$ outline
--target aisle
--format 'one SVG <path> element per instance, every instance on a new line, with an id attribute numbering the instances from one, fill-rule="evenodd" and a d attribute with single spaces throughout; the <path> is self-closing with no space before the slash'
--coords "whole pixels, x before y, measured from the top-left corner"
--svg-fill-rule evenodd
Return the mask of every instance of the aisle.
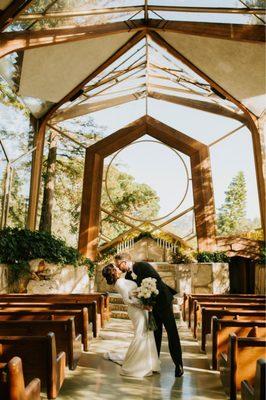
<path id="1" fill-rule="evenodd" d="M 131 321 L 112 319 L 101 333 L 99 338 L 93 341 L 89 353 L 83 353 L 79 366 L 75 371 L 68 372 L 58 400 L 146 400 L 150 399 L 155 400 L 161 399 L 166 400 L 175 399 L 198 400 L 212 399 L 213 400 L 226 399 L 220 383 L 219 373 L 208 370 L 208 363 L 205 355 L 200 354 L 198 344 L 192 337 L 185 325 L 180 326 L 179 330 L 182 342 L 185 373 L 183 377 L 175 379 L 173 364 L 168 352 L 167 339 L 164 337 L 161 356 L 162 368 L 161 373 L 144 379 L 126 378 L 119 375 L 119 366 L 103 358 L 102 354 L 108 350 L 120 349 L 128 346 L 132 336 L 130 325 Z"/>

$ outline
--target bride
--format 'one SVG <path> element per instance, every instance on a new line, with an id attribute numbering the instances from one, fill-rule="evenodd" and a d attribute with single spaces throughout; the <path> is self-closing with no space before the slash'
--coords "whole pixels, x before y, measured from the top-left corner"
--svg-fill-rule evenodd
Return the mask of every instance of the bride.
<path id="1" fill-rule="evenodd" d="M 137 289 L 137 284 L 134 282 L 121 277 L 122 272 L 111 263 L 103 268 L 102 274 L 105 278 L 108 284 L 114 285 L 126 305 L 128 305 L 128 315 L 133 325 L 134 333 L 134 337 L 124 358 L 122 354 L 116 353 L 108 353 L 104 357 L 123 365 L 121 366 L 121 375 L 136 377 L 150 376 L 155 372 L 160 372 L 160 365 L 153 332 L 147 329 L 148 321 L 148 313 L 138 299 L 132 293 Z"/>

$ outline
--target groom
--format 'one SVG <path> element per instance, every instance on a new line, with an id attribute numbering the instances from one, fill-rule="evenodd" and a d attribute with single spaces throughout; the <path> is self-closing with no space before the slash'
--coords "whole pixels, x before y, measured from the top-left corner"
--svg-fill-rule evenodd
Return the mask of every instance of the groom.
<path id="1" fill-rule="evenodd" d="M 122 272 L 126 272 L 125 278 L 127 279 L 136 281 L 137 285 L 140 286 L 143 279 L 150 277 L 157 279 L 157 288 L 160 292 L 156 298 L 156 303 L 153 308 L 153 313 L 157 326 L 157 328 L 154 333 L 158 355 L 160 355 L 162 336 L 162 330 L 164 325 L 167 333 L 170 353 L 176 367 L 175 372 L 175 377 L 181 377 L 183 374 L 183 367 L 181 346 L 172 307 L 173 297 L 176 292 L 164 283 L 155 269 L 147 262 L 137 262 L 133 264 L 130 255 L 126 253 L 115 255 L 115 264 Z"/>

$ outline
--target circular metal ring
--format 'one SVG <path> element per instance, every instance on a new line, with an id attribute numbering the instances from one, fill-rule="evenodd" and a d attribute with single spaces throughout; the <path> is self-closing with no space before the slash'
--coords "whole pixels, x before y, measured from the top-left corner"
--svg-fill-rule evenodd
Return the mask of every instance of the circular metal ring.
<path id="1" fill-rule="evenodd" d="M 112 164 L 116 157 L 126 148 L 139 143 L 148 142 L 153 143 L 160 144 L 168 148 L 174 152 L 178 157 L 181 161 L 185 170 L 186 180 L 187 182 L 185 192 L 181 200 L 173 210 L 164 216 L 153 219 L 142 219 L 134 217 L 124 212 L 115 211 L 116 213 L 124 216 L 132 220 L 139 222 L 155 222 L 167 218 L 175 212 L 181 206 L 185 199 L 187 195 L 189 188 L 189 183 L 190 181 L 188 169 L 182 157 L 177 150 L 169 146 L 164 143 L 154 140 L 146 140 L 141 140 L 135 141 L 126 146 L 122 147 L 119 151 L 115 153 L 107 167 L 105 175 L 105 187 L 108 198 L 115 210 L 115 205 L 110 195 L 107 184 L 109 171 Z"/>

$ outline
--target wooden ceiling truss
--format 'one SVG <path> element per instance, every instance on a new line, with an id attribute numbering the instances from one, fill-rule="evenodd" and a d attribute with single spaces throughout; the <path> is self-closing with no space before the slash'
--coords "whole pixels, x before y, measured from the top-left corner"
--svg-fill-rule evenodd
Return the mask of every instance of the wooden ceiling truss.
<path id="1" fill-rule="evenodd" d="M 245 124 L 252 133 L 262 223 L 265 233 L 265 190 L 266 158 L 263 146 L 263 137 L 262 118 L 258 118 L 231 94 L 161 37 L 160 33 L 169 32 L 250 43 L 265 43 L 265 25 L 249 25 L 165 20 L 159 14 L 165 12 L 177 13 L 232 14 L 252 15 L 263 21 L 260 17 L 265 15 L 265 10 L 249 7 L 232 8 L 161 6 L 150 6 L 146 3 L 142 6 L 108 8 L 86 11 L 52 12 L 52 2 L 42 14 L 24 13 L 34 1 L 16 0 L 0 13 L 0 31 L 5 29 L 15 21 L 29 21 L 32 27 L 39 21 L 53 19 L 112 14 L 143 14 L 145 19 L 135 19 L 131 17 L 125 21 L 105 23 L 101 25 L 91 25 L 5 32 L 0 34 L 0 58 L 12 53 L 42 47 L 118 34 L 131 31 L 134 35 L 110 57 L 58 102 L 40 119 L 35 121 L 35 134 L 34 138 L 28 221 L 28 227 L 35 230 L 38 207 L 46 125 L 58 131 L 55 124 L 66 119 L 143 98 L 150 97 L 235 119 L 241 123 L 237 130 Z M 81 217 L 79 245 L 81 252 L 94 258 L 97 252 L 101 208 L 100 199 L 104 157 L 108 155 L 145 134 L 149 134 L 162 142 L 183 152 L 190 157 L 192 171 L 195 220 L 199 249 L 213 249 L 215 238 L 215 215 L 208 147 L 146 116 L 86 149 L 85 173 Z M 168 68 L 153 62 L 149 56 L 150 40 L 163 50 L 162 56 L 170 63 Z M 192 79 L 177 68 L 171 59 L 178 60 L 200 77 L 205 83 Z M 111 66 L 143 40 L 144 44 L 111 70 Z M 63 109 L 59 108 L 66 104 L 82 89 L 82 95 Z M 212 88 L 226 98 L 225 103 L 215 95 Z M 126 82 L 134 83 L 134 86 L 122 87 Z M 218 140 L 223 140 L 234 132 L 230 132 Z M 129 229 L 142 229 L 140 224 Z M 149 15 L 155 15 L 161 17 L 153 20 Z M 134 60 L 132 55 L 139 53 L 139 57 Z M 68 139 L 75 141 L 75 138 L 68 134 Z M 193 97 L 181 97 L 187 93 Z M 144 78 L 145 86 L 140 82 Z M 213 145 L 219 141 L 214 141 L 209 145 Z M 153 229 L 164 227 L 157 225 Z M 159 51 L 153 46 L 152 51 Z"/>

